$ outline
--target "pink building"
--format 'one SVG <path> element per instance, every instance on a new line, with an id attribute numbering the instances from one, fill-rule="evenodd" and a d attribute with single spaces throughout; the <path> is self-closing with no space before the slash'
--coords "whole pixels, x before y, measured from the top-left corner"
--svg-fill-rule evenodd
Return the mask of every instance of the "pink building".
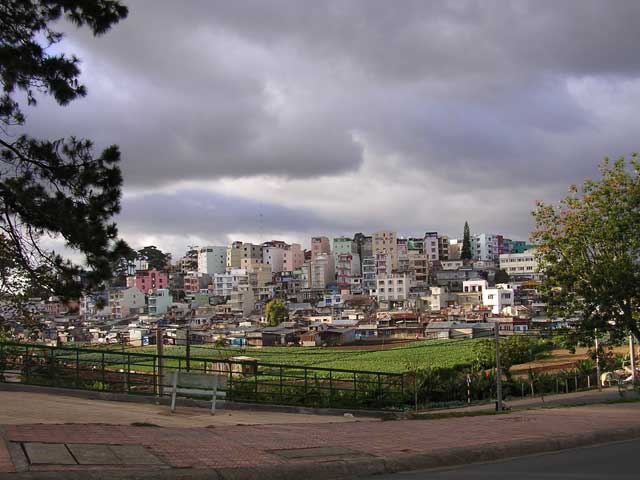
<path id="1" fill-rule="evenodd" d="M 135 287 L 145 293 L 152 289 L 163 289 L 168 288 L 168 276 L 165 272 L 161 272 L 156 270 L 138 270 L 135 275 L 127 277 L 127 287 Z"/>
<path id="2" fill-rule="evenodd" d="M 283 262 L 283 271 L 291 272 L 295 270 L 303 265 L 305 260 L 305 256 L 300 244 L 293 243 L 285 249 L 284 253 Z"/>

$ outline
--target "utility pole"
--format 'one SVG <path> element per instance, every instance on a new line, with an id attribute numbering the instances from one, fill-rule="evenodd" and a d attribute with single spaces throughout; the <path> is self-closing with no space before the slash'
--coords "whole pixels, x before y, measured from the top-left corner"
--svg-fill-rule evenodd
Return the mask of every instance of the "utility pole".
<path id="1" fill-rule="evenodd" d="M 597 329 L 594 330 L 595 334 L 595 339 L 596 361 L 596 372 L 597 378 L 596 378 L 598 389 L 600 392 L 602 390 L 601 377 L 601 371 L 599 353 L 599 346 Z"/>
<path id="2" fill-rule="evenodd" d="M 502 389 L 501 366 L 500 360 L 499 339 L 499 322 L 495 322 L 494 327 L 495 338 L 496 354 L 496 394 L 497 398 L 496 405 L 496 410 L 499 412 L 503 411 L 502 394 Z"/>
<path id="3" fill-rule="evenodd" d="M 636 378 L 635 351 L 635 339 L 633 333 L 631 333 L 629 337 L 630 358 L 632 374 L 632 386 L 635 390 L 636 386 Z"/>

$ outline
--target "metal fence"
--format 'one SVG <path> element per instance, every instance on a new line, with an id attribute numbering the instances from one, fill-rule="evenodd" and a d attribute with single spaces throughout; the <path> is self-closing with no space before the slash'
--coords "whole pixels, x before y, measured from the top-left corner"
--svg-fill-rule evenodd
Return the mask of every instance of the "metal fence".
<path id="1" fill-rule="evenodd" d="M 401 409 L 412 397 L 405 390 L 407 380 L 403 374 L 273 364 L 254 361 L 233 361 L 191 356 L 188 366 L 185 357 L 133 352 L 44 345 L 13 342 L 0 342 L 0 381 L 107 392 L 161 396 L 170 393 L 171 377 L 174 371 L 189 371 L 224 375 L 226 396 L 229 401 L 326 408 Z"/>

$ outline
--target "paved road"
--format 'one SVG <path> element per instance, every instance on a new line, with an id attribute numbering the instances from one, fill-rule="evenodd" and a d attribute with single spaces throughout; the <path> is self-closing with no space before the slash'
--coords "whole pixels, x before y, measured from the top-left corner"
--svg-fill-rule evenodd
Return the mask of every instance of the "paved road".
<path id="1" fill-rule="evenodd" d="M 492 463 L 471 465 L 445 470 L 432 470 L 372 477 L 371 480 L 485 480 L 498 480 L 507 479 L 511 480 L 558 479 L 583 479 L 593 480 L 597 479 L 636 480 L 640 477 L 640 440 L 619 442 L 596 446 L 567 450 L 555 453 L 536 455 Z"/>

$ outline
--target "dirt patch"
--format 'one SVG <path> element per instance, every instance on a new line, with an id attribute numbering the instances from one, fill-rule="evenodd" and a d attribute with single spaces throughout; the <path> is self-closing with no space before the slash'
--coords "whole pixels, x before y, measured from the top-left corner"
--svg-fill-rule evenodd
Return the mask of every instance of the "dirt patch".
<path id="1" fill-rule="evenodd" d="M 535 372 L 554 372 L 563 370 L 574 369 L 576 361 L 588 359 L 588 348 L 578 348 L 574 354 L 567 350 L 561 349 L 552 351 L 550 356 L 540 360 L 512 366 L 510 370 L 511 374 L 518 375 L 526 375 L 530 369 Z M 625 345 L 620 347 L 614 347 L 613 351 L 623 355 L 628 353 L 628 349 Z"/>

